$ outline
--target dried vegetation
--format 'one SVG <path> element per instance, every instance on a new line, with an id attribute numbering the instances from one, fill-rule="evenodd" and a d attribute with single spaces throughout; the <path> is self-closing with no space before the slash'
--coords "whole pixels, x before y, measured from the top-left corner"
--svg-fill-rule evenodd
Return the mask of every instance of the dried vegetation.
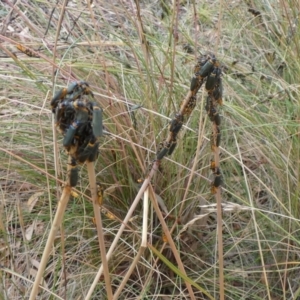
<path id="1" fill-rule="evenodd" d="M 97 179 L 104 186 L 103 221 L 106 248 L 110 247 L 156 155 L 158 144 L 167 137 L 169 124 L 189 89 L 195 63 L 199 55 L 213 52 L 221 63 L 223 73 L 224 105 L 220 108 L 222 137 L 220 151 L 220 162 L 223 180 L 222 195 L 224 266 L 222 270 L 226 299 L 294 299 L 300 298 L 299 280 L 300 241 L 299 222 L 299 119 L 300 46 L 299 15 L 300 9 L 298 1 L 120 1 L 36 1 L 20 1 L 4 0 L 0 9 L 0 123 L 0 200 L 0 299 L 28 299 L 57 205 L 61 185 L 66 178 L 67 156 L 61 147 L 62 137 L 58 135 L 59 165 L 56 178 L 53 150 L 54 143 L 50 102 L 54 92 L 76 80 L 88 81 L 98 103 L 103 108 L 105 131 L 109 133 L 100 140 L 100 155 L 95 165 Z M 172 229 L 173 244 L 164 244 L 163 223 L 150 205 L 146 248 L 140 253 L 143 218 L 142 199 L 137 205 L 116 246 L 109 261 L 112 290 L 116 292 L 137 254 L 142 254 L 117 299 L 190 299 L 189 283 L 196 299 L 216 299 L 220 297 L 216 209 L 215 199 L 210 190 L 212 180 L 210 139 L 212 129 L 205 108 L 206 93 L 200 90 L 195 108 L 178 134 L 176 148 L 172 155 L 164 159 L 151 182 L 153 196 L 158 201 L 168 229 Z M 90 290 L 101 263 L 86 169 L 82 167 L 79 172 L 78 195 L 69 202 L 60 231 L 55 238 L 52 254 L 48 262 L 39 299 L 84 299 Z M 106 295 L 104 277 L 100 276 L 90 299 L 98 299 Z M 182 262 L 186 275 L 179 268 L 174 249 Z"/>

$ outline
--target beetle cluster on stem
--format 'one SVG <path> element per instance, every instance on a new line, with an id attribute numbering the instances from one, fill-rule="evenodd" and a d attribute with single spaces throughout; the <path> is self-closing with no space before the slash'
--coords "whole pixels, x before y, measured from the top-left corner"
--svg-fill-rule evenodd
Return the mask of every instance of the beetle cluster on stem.
<path id="1" fill-rule="evenodd" d="M 69 185 L 72 187 L 76 186 L 78 178 L 77 162 L 82 163 L 95 161 L 98 156 L 99 150 L 99 145 L 98 138 L 103 135 L 102 110 L 95 102 L 93 93 L 91 91 L 88 83 L 84 81 L 71 83 L 67 88 L 60 89 L 54 96 L 51 101 L 52 112 L 55 114 L 55 118 L 56 126 L 63 135 L 63 145 L 67 152 L 71 158 L 69 176 Z"/>
<path id="2" fill-rule="evenodd" d="M 216 193 L 217 188 L 221 186 L 222 182 L 222 178 L 219 165 L 218 152 L 221 139 L 221 133 L 220 128 L 221 122 L 221 118 L 217 110 L 218 105 L 222 105 L 222 96 L 223 92 L 222 79 L 221 77 L 222 73 L 219 62 L 213 54 L 208 54 L 210 55 L 201 56 L 198 61 L 194 69 L 194 74 L 191 80 L 190 91 L 188 95 L 180 105 L 180 110 L 176 113 L 174 118 L 170 121 L 169 130 L 169 134 L 166 140 L 159 145 L 156 157 L 157 164 L 162 160 L 164 156 L 172 154 L 177 144 L 177 136 L 183 124 L 185 117 L 189 117 L 196 105 L 196 95 L 205 81 L 205 88 L 208 94 L 205 107 L 208 115 L 213 124 L 213 132 L 211 138 L 211 147 L 215 157 L 212 160 L 211 169 L 215 177 L 212 183 L 212 193 Z"/>

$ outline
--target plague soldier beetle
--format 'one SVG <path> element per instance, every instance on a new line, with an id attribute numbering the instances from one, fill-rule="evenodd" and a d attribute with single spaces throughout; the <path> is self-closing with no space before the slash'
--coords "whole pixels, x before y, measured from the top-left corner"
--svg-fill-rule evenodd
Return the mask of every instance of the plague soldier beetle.
<path id="1" fill-rule="evenodd" d="M 213 71 L 209 74 L 207 78 L 205 87 L 208 93 L 211 93 L 215 88 L 218 84 L 221 79 L 220 77 L 221 71 L 221 69 L 217 67 L 214 67 Z"/>
<path id="2" fill-rule="evenodd" d="M 102 126 L 103 113 L 102 109 L 95 105 L 93 107 L 93 112 L 92 123 L 93 133 L 95 137 L 99 137 L 103 135 L 103 124 Z"/>
<path id="3" fill-rule="evenodd" d="M 221 118 L 219 114 L 214 107 L 212 107 L 209 113 L 209 117 L 212 122 L 214 122 L 218 127 L 221 123 Z"/>
<path id="4" fill-rule="evenodd" d="M 212 194 L 215 194 L 216 193 L 218 188 L 223 184 L 222 177 L 221 173 L 219 168 L 216 168 L 216 171 L 214 173 L 215 177 L 213 181 L 211 186 L 211 190 Z"/>
<path id="5" fill-rule="evenodd" d="M 157 156 L 157 160 L 162 160 L 162 159 L 168 152 L 170 148 L 170 144 L 168 144 L 168 145 L 163 148 L 163 149 L 158 152 Z"/>
<path id="6" fill-rule="evenodd" d="M 216 64 L 216 59 L 217 58 L 213 57 L 209 59 L 208 59 L 204 65 L 200 68 L 199 72 L 196 73 L 196 76 L 201 76 L 199 77 L 204 78 L 210 74 Z"/>
<path id="7" fill-rule="evenodd" d="M 178 133 L 180 130 L 183 124 L 183 117 L 182 115 L 177 113 L 175 116 L 175 118 L 170 122 L 169 131 L 173 133 L 174 134 L 178 134 Z"/>
<path id="8" fill-rule="evenodd" d="M 168 151 L 167 155 L 171 155 L 174 151 L 176 147 L 177 143 L 177 141 L 175 137 L 171 142 L 171 144 Z"/>

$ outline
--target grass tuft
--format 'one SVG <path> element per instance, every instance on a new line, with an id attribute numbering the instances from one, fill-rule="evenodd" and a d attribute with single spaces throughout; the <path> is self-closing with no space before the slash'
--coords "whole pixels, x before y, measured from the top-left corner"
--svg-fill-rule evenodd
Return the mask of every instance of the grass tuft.
<path id="1" fill-rule="evenodd" d="M 105 247 L 110 248 L 147 175 L 160 143 L 167 135 L 169 123 L 189 90 L 197 56 L 213 51 L 223 67 L 224 104 L 219 110 L 222 120 L 222 138 L 220 148 L 220 162 L 223 179 L 222 195 L 224 270 L 224 291 L 226 299 L 296 299 L 299 295 L 299 160 L 299 72 L 299 3 L 295 1 L 222 1 L 221 5 L 211 2 L 178 1 L 178 6 L 165 1 L 140 1 L 137 7 L 134 1 L 95 1 L 91 3 L 70 1 L 62 11 L 64 1 L 18 2 L 4 1 L 0 13 L 2 17 L 0 68 L 0 196 L 0 267 L 2 299 L 25 299 L 30 294 L 58 203 L 58 187 L 67 179 L 66 154 L 59 146 L 58 160 L 60 171 L 56 179 L 53 145 L 51 102 L 53 92 L 75 80 L 85 80 L 89 83 L 98 103 L 104 110 L 104 124 L 107 135 L 101 139 L 99 158 L 95 164 L 96 178 L 104 188 L 104 201 L 101 209 Z M 217 250 L 217 208 L 209 187 L 213 177 L 210 170 L 210 149 L 211 125 L 205 111 L 206 92 L 200 90 L 195 108 L 178 135 L 177 146 L 173 154 L 164 159 L 151 181 L 150 199 L 157 199 L 163 216 L 149 205 L 147 245 L 120 294 L 119 299 L 160 299 L 167 297 L 174 299 L 189 299 L 186 283 L 190 281 L 195 299 L 219 298 L 219 272 Z M 79 195 L 68 203 L 63 220 L 63 227 L 55 237 L 51 257 L 46 267 L 40 298 L 83 299 L 87 296 L 101 265 L 98 240 L 86 168 L 82 167 L 76 191 Z M 140 249 L 142 240 L 143 202 L 139 200 L 125 226 L 108 263 L 113 294 L 117 291 Z M 99 276 L 90 299 L 106 298 L 104 277 Z M 171 236 L 175 245 L 165 244 L 163 223 L 169 231 L 174 227 Z M 186 273 L 181 272 L 174 251 L 178 254 Z M 18 45 L 25 47 L 28 51 L 23 53 Z M 62 138 L 58 134 L 58 144 L 62 145 Z M 53 60 L 55 43 L 56 54 Z"/>

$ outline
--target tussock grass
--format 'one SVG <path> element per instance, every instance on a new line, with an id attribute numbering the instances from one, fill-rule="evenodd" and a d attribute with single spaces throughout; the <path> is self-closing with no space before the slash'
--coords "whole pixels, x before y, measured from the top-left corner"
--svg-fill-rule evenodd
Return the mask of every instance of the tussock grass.
<path id="1" fill-rule="evenodd" d="M 85 80 L 89 82 L 97 100 L 104 109 L 106 136 L 101 140 L 100 155 L 96 163 L 96 176 L 105 188 L 103 207 L 116 217 L 102 214 L 106 247 L 110 246 L 140 187 L 137 180 L 145 177 L 160 142 L 166 137 L 168 124 L 188 91 L 196 57 L 208 51 L 214 52 L 223 65 L 224 105 L 221 109 L 222 119 L 222 135 L 220 159 L 224 183 L 222 190 L 225 299 L 297 299 L 299 292 L 299 146 L 299 5 L 297 1 L 224 1 L 221 7 L 213 1 L 197 2 L 182 1 L 177 7 L 166 1 L 141 1 L 140 6 L 148 52 L 141 46 L 135 2 L 113 1 L 109 2 L 97 1 L 90 6 L 83 2 L 68 1 L 58 38 L 55 62 L 53 52 L 62 1 L 20 2 L 15 7 L 6 0 L 1 9 L 3 27 L 1 35 L 0 108 L 0 186 L 1 204 L 0 231 L 1 299 L 28 299 L 57 205 L 57 188 L 66 178 L 67 156 L 60 145 L 62 137 L 58 135 L 61 176 L 55 179 L 50 102 L 52 92 L 76 80 Z M 165 206 L 170 216 L 165 218 L 169 228 L 176 225 L 172 235 L 189 279 L 215 299 L 219 298 L 215 200 L 210 193 L 211 172 L 209 168 L 211 155 L 209 140 L 212 131 L 204 108 L 205 92 L 199 92 L 197 106 L 179 134 L 178 144 L 172 156 L 166 158 L 152 180 L 153 191 Z M 93 212 L 86 168 L 82 166 L 78 188 L 79 197 L 70 201 L 64 216 L 63 227 L 55 239 L 52 255 L 47 265 L 40 299 L 84 299 L 101 264 L 96 229 L 92 221 Z M 184 276 L 180 273 L 171 248 L 167 243 L 158 261 L 155 251 L 146 248 L 118 299 L 188 299 Z M 140 248 L 143 216 L 141 200 L 109 260 L 113 293 L 117 290 Z M 155 212 L 149 215 L 148 243 L 159 252 L 163 245 L 162 228 Z M 106 297 L 104 278 L 100 277 L 91 299 Z M 20 43 L 33 51 L 36 57 L 30 57 L 15 48 Z M 206 299 L 201 290 L 193 285 L 194 297 Z M 222 9 L 221 30 L 216 27 Z M 195 52 L 187 54 L 187 43 Z M 259 15 L 248 12 L 249 7 L 255 9 Z M 185 210 L 179 215 L 182 202 Z"/>

